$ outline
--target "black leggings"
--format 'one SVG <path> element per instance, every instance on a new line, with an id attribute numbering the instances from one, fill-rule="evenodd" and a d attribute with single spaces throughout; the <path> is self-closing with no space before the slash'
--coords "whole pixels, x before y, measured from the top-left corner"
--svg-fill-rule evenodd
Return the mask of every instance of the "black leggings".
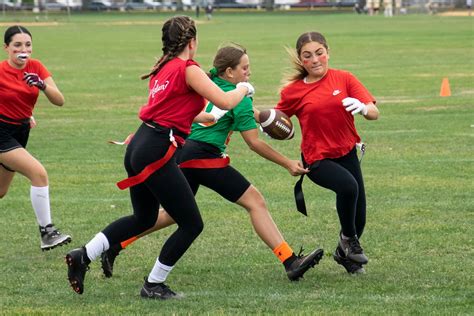
<path id="1" fill-rule="evenodd" d="M 176 163 L 175 157 L 172 157 L 163 167 L 154 173 L 144 182 L 130 188 L 133 215 L 120 218 L 105 228 L 103 232 L 108 239 L 110 245 L 118 244 L 122 241 L 138 235 L 154 226 L 157 218 L 160 205 L 164 207 L 168 213 L 178 225 L 177 229 L 168 239 L 162 248 L 159 258 L 160 262 L 169 266 L 174 266 L 184 253 L 203 230 L 203 222 L 193 194 L 186 179 Z M 170 144 L 168 135 L 161 133 L 154 129 L 142 124 L 128 146 L 124 163 L 129 177 L 136 175 L 148 165 L 164 156 Z"/>
<path id="2" fill-rule="evenodd" d="M 364 230 L 366 219 L 366 201 L 364 185 L 362 174 L 355 147 L 346 155 L 336 159 L 325 159 L 318 162 L 313 166 L 307 176 L 315 183 L 336 193 L 336 206 L 343 234 L 348 237 L 356 235 L 360 238 Z"/>

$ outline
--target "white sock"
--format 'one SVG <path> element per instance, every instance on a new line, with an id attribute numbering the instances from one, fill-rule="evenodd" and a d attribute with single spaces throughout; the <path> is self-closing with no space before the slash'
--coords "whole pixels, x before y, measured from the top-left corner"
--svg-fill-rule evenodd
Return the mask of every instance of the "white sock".
<path id="1" fill-rule="evenodd" d="M 85 247 L 86 249 L 87 255 L 90 260 L 93 261 L 98 257 L 104 252 L 109 249 L 109 242 L 106 236 L 101 232 L 100 232 L 96 234 L 94 238 L 87 243 Z"/>
<path id="2" fill-rule="evenodd" d="M 148 282 L 153 283 L 163 283 L 166 279 L 169 273 L 170 273 L 174 266 L 168 266 L 161 263 L 158 258 L 157 258 L 156 262 L 151 272 L 148 277 Z"/>
<path id="3" fill-rule="evenodd" d="M 36 215 L 38 224 L 43 227 L 47 225 L 52 223 L 51 216 L 50 208 L 49 191 L 49 186 L 39 187 L 31 186 L 30 193 L 30 197 L 32 205 Z"/>

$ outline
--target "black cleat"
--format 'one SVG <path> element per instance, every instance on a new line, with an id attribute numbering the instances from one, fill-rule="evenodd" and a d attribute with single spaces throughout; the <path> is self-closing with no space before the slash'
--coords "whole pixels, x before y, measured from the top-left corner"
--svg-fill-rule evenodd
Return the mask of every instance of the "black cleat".
<path id="1" fill-rule="evenodd" d="M 145 282 L 140 292 L 140 296 L 144 298 L 165 300 L 170 299 L 179 299 L 183 298 L 183 294 L 178 294 L 172 291 L 168 286 L 163 283 L 152 283 L 148 282 L 146 276 L 144 279 Z"/>
<path id="2" fill-rule="evenodd" d="M 358 236 L 354 236 L 347 239 L 340 238 L 338 247 L 339 247 L 346 257 L 351 260 L 360 264 L 366 264 L 368 263 L 368 259 L 363 250 L 361 246 L 357 237 Z"/>
<path id="3" fill-rule="evenodd" d="M 119 254 L 121 250 L 116 249 L 115 247 L 111 247 L 111 248 L 101 254 L 101 266 L 104 274 L 106 278 L 109 278 L 113 276 L 113 271 L 115 259 Z"/>
<path id="4" fill-rule="evenodd" d="M 335 251 L 333 255 L 334 260 L 339 264 L 343 266 L 349 274 L 364 274 L 365 270 L 361 264 L 351 260 L 344 256 L 342 249 L 338 246 Z"/>
<path id="5" fill-rule="evenodd" d="M 301 256 L 303 249 L 301 249 L 297 257 L 286 270 L 288 278 L 292 281 L 297 281 L 302 278 L 305 272 L 310 268 L 316 266 L 322 258 L 324 253 L 322 249 L 317 249 L 305 256 Z"/>
<path id="6" fill-rule="evenodd" d="M 78 248 L 71 251 L 66 255 L 65 259 L 68 266 L 68 276 L 69 282 L 74 291 L 79 294 L 82 294 L 84 289 L 84 282 L 86 271 L 90 270 L 89 269 L 88 262 L 85 260 L 90 261 L 85 257 L 87 256 L 85 247 L 81 247 L 83 248 Z"/>

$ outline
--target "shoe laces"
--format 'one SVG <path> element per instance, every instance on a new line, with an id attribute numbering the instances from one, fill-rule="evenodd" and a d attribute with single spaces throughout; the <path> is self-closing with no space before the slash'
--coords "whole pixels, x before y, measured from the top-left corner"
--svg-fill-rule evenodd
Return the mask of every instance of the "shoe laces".
<path id="1" fill-rule="evenodd" d="M 61 235 L 61 234 L 58 230 L 54 230 L 48 233 L 49 238 L 50 237 L 57 237 Z"/>
<path id="2" fill-rule="evenodd" d="M 176 295 L 176 293 L 170 289 L 170 287 L 164 283 L 157 283 L 156 286 L 160 287 L 163 293 L 168 293 L 172 295 Z"/>
<path id="3" fill-rule="evenodd" d="M 353 253 L 359 254 L 364 252 L 363 251 L 362 247 L 361 247 L 358 239 L 354 237 L 355 238 L 350 238 L 348 241 L 350 247 Z"/>
<path id="4" fill-rule="evenodd" d="M 49 237 L 56 237 L 62 234 L 57 230 L 53 224 L 49 224 L 49 225 L 42 227 L 40 227 L 40 231 L 42 236 L 46 235 Z"/>
<path id="5" fill-rule="evenodd" d="M 84 247 L 84 252 L 81 254 L 80 259 L 80 263 L 81 267 L 85 270 L 83 271 L 89 271 L 90 268 L 89 265 L 85 259 L 86 255 L 87 257 L 87 253 Z"/>
<path id="6" fill-rule="evenodd" d="M 164 283 L 162 283 L 161 286 L 162 287 L 164 291 L 169 292 L 175 294 L 169 287 L 169 286 Z"/>
<path id="7" fill-rule="evenodd" d="M 303 254 L 304 250 L 303 246 L 301 246 L 297 256 L 295 256 L 299 259 L 304 257 L 305 255 Z"/>

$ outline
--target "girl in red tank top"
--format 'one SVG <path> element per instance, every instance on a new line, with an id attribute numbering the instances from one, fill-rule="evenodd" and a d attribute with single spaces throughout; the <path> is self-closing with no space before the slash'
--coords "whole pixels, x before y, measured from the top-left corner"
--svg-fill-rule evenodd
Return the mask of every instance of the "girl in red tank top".
<path id="1" fill-rule="evenodd" d="M 99 233 L 82 248 L 74 249 L 67 254 L 68 276 L 70 284 L 76 293 L 82 294 L 84 289 L 84 279 L 89 263 L 97 258 L 111 246 L 143 233 L 154 225 L 158 216 L 158 207 L 163 206 L 178 225 L 177 230 L 168 237 L 151 272 L 145 281 L 140 293 L 143 298 L 160 299 L 180 298 L 180 296 L 163 283 L 176 263 L 182 256 L 201 232 L 203 228 L 203 223 L 192 192 L 186 179 L 176 163 L 173 149 L 187 137 L 194 117 L 203 109 L 205 98 L 224 110 L 232 109 L 247 95 L 252 95 L 255 89 L 247 82 L 238 83 L 236 90 L 225 92 L 215 85 L 193 59 L 198 46 L 197 31 L 193 20 L 186 16 L 176 16 L 166 21 L 162 27 L 163 55 L 143 79 L 150 78 L 148 103 L 140 109 L 139 117 L 143 122 L 128 146 L 124 163 L 129 178 L 119 183 L 120 188 L 130 187 L 130 193 L 134 214 L 116 220 Z"/>

